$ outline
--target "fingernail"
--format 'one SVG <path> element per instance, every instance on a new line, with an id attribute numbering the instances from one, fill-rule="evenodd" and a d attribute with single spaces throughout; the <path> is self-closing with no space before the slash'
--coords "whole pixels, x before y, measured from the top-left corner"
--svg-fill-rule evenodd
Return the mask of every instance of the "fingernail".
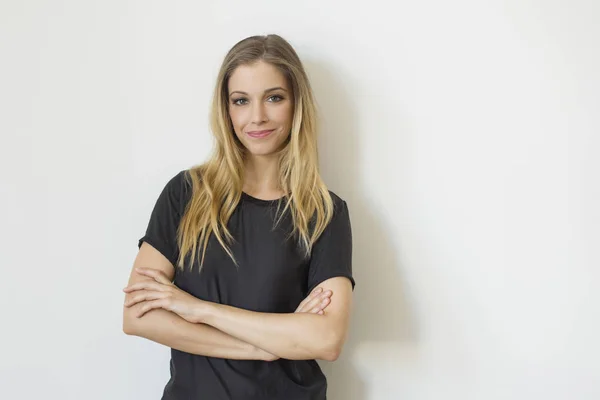
<path id="1" fill-rule="evenodd" d="M 316 293 L 318 293 L 322 291 L 324 289 L 320 288 L 317 288 L 316 291 Z"/>

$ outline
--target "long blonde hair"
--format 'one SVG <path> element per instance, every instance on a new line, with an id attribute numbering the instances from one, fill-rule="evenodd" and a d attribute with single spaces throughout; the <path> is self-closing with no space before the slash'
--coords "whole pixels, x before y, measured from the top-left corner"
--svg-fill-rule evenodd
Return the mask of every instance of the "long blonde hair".
<path id="1" fill-rule="evenodd" d="M 251 64 L 260 60 L 267 62 L 278 68 L 288 80 L 293 92 L 294 113 L 290 136 L 286 145 L 279 153 L 279 184 L 286 196 L 281 200 L 286 203 L 280 216 L 289 210 L 293 221 L 293 232 L 306 257 L 310 256 L 312 247 L 331 220 L 333 213 L 333 204 L 330 194 L 319 173 L 317 143 L 317 115 L 312 90 L 306 73 L 296 52 L 286 40 L 277 35 L 247 37 L 232 47 L 225 57 L 220 69 L 214 90 L 210 117 L 211 129 L 215 139 L 214 151 L 209 160 L 201 165 L 195 166 L 186 171 L 187 178 L 191 181 L 193 190 L 178 229 L 177 241 L 180 251 L 177 267 L 184 268 L 184 258 L 191 252 L 190 268 L 193 264 L 201 243 L 202 249 L 200 266 L 202 267 L 210 235 L 213 234 L 232 260 L 237 263 L 229 247 L 234 239 L 226 226 L 242 195 L 245 148 L 236 137 L 228 111 L 228 81 L 237 66 Z"/>

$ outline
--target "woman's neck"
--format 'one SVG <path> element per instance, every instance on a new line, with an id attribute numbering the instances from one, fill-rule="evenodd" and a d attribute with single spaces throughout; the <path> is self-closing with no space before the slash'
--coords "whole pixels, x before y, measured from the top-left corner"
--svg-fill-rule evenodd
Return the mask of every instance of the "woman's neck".
<path id="1" fill-rule="evenodd" d="M 244 165 L 243 186 L 243 191 L 255 197 L 263 199 L 280 198 L 283 194 L 279 184 L 278 158 L 273 156 L 249 156 L 245 161 Z"/>

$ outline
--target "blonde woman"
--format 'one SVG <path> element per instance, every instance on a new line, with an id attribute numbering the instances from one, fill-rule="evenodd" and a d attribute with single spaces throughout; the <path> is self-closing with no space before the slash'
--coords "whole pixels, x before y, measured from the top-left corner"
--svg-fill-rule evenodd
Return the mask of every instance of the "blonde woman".
<path id="1" fill-rule="evenodd" d="M 351 262 L 352 236 L 347 203 L 327 188 L 319 175 L 316 132 L 316 112 L 311 88 L 301 61 L 289 43 L 277 35 L 249 37 L 236 44 L 225 57 L 216 82 L 211 115 L 211 123 L 216 145 L 210 161 L 178 173 L 169 180 L 157 200 L 144 235 L 138 242 L 139 249 L 125 293 L 123 328 L 125 333 L 146 338 L 171 348 L 171 378 L 165 387 L 162 399 L 177 400 L 189 399 L 226 400 L 274 399 L 307 400 L 326 399 L 327 381 L 315 359 L 335 361 L 342 349 L 348 327 L 354 284 Z"/>

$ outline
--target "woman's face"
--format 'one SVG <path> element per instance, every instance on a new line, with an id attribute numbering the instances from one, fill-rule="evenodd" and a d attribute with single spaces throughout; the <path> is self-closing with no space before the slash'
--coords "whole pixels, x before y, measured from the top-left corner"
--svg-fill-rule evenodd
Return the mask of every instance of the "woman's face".
<path id="1" fill-rule="evenodd" d="M 294 108 L 293 96 L 286 78 L 277 68 L 270 64 L 262 61 L 247 65 L 241 65 L 235 69 L 228 82 L 228 110 L 236 135 L 249 153 L 255 156 L 263 156 L 272 154 L 282 148 L 290 134 Z"/>

